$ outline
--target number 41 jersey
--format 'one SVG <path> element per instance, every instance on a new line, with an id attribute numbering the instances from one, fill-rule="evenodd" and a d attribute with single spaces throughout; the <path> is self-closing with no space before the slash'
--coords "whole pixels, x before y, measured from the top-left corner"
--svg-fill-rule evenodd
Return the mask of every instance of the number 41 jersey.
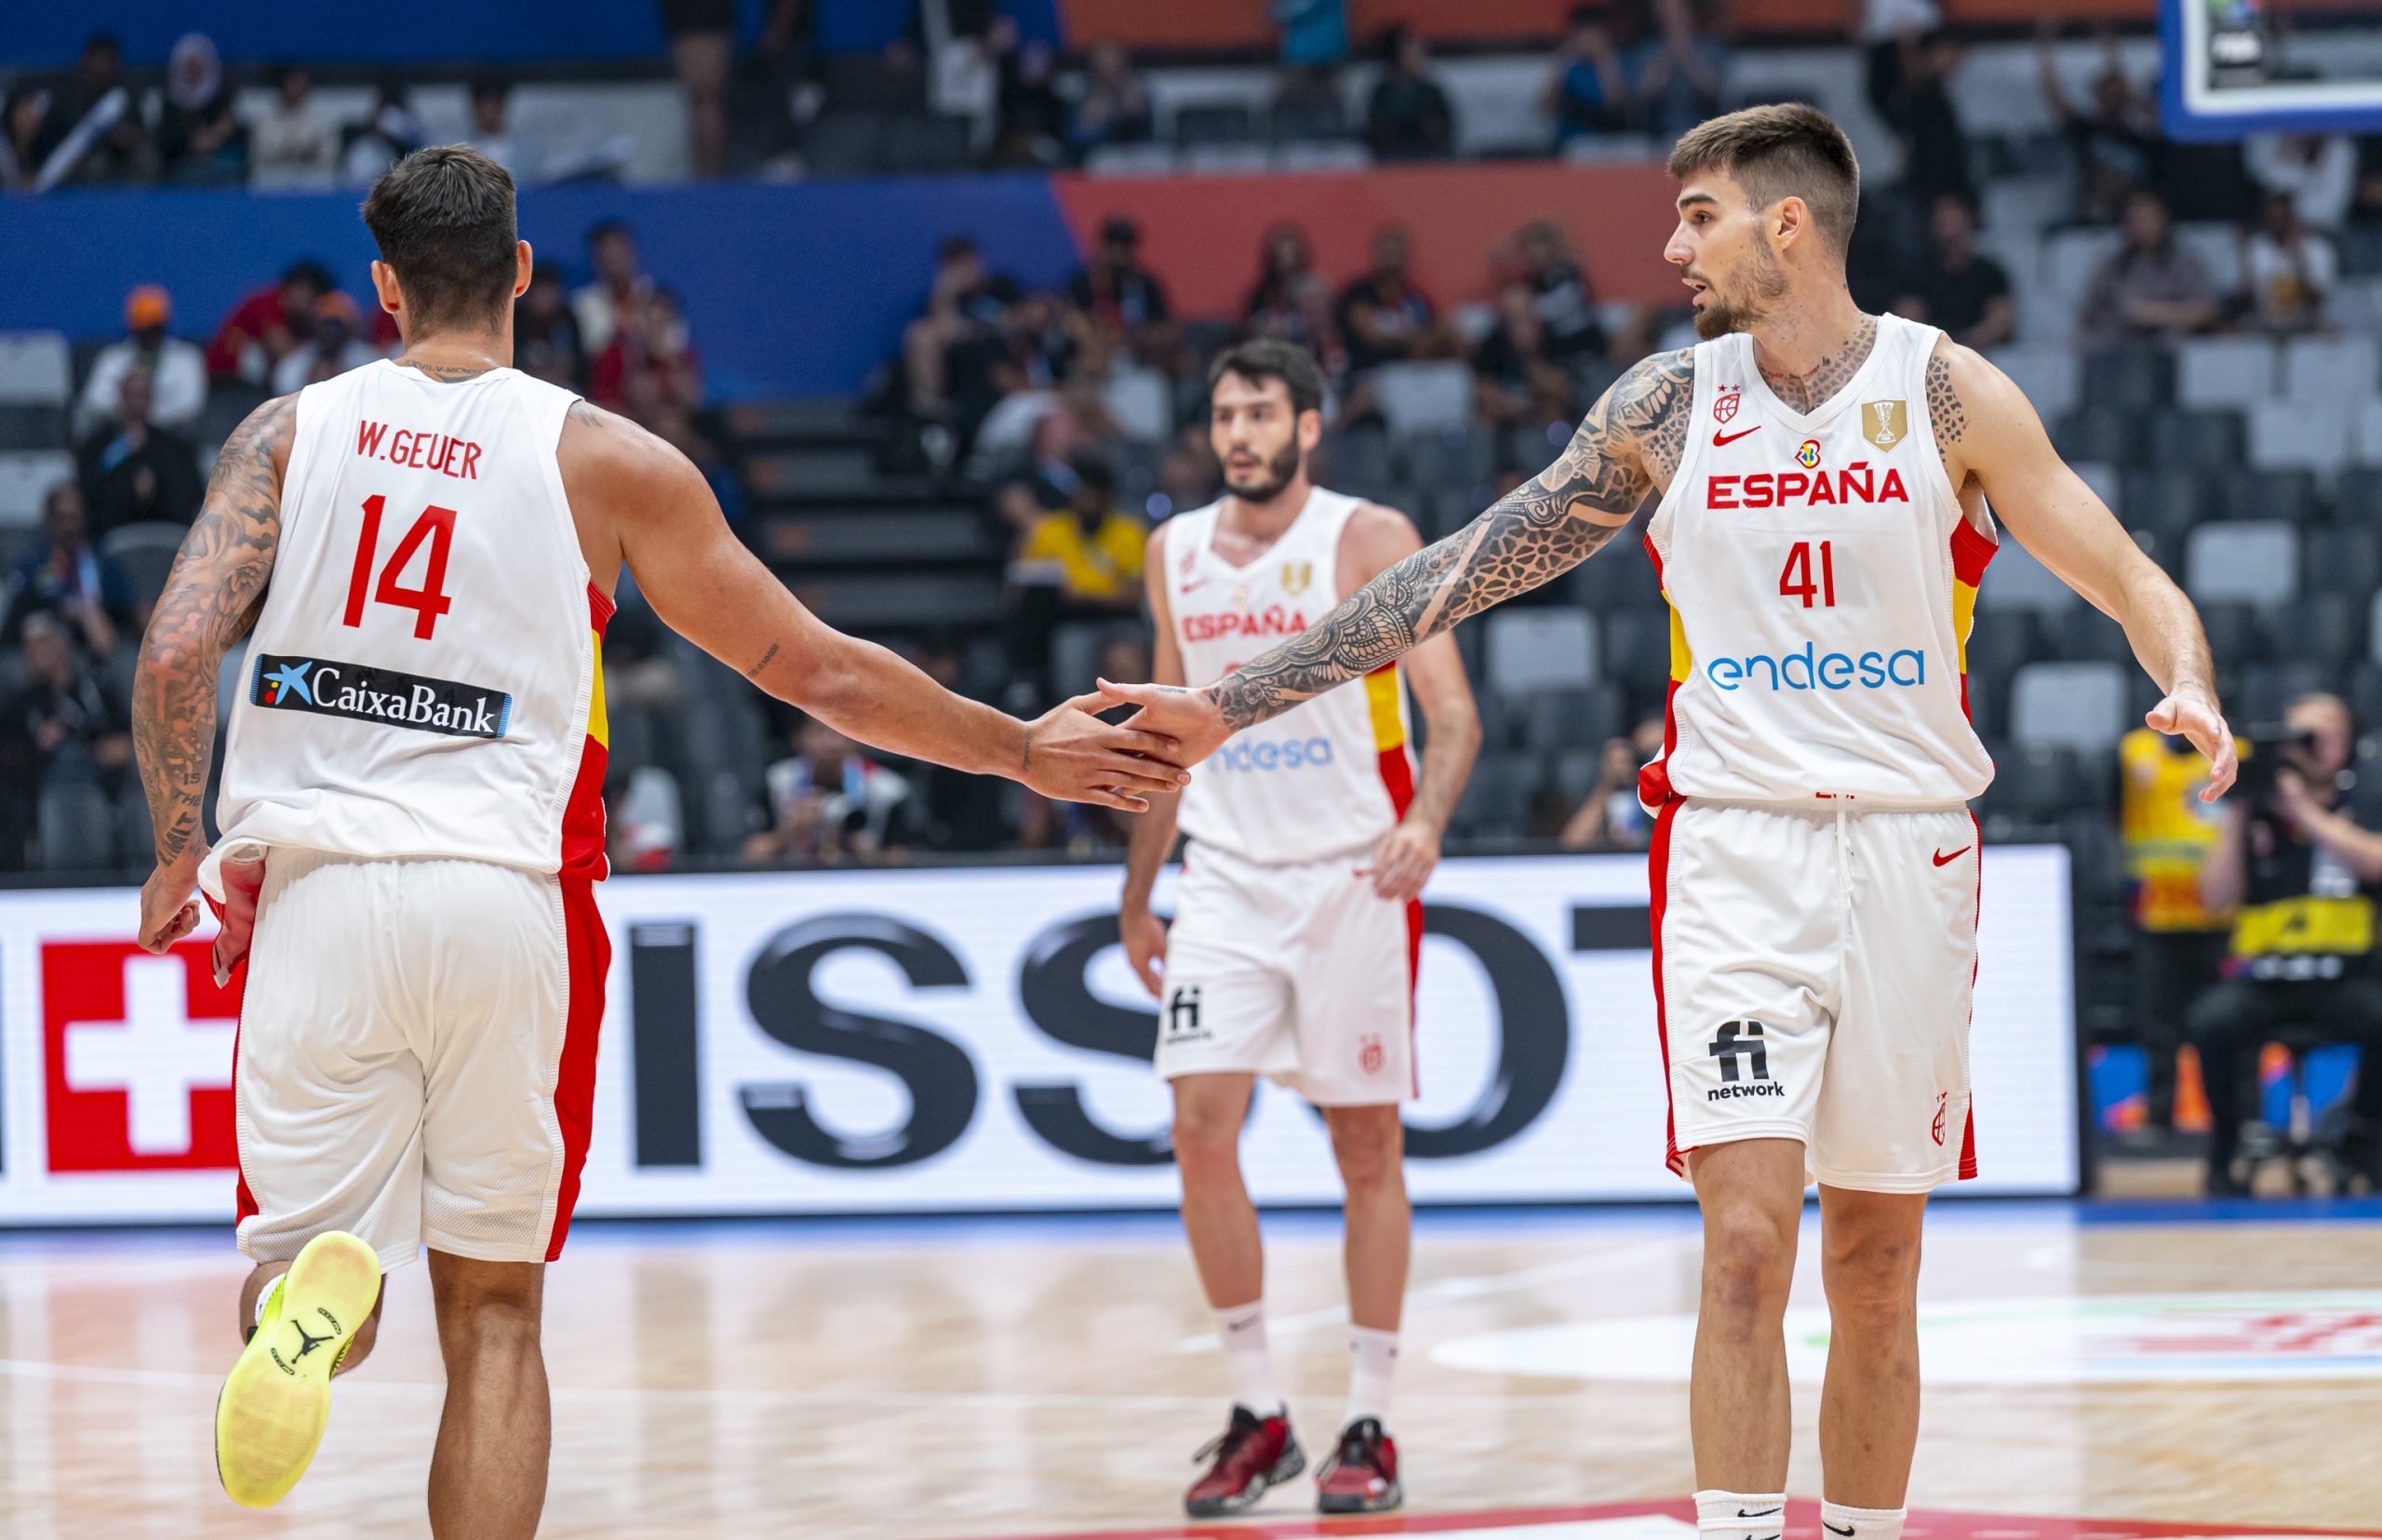
<path id="1" fill-rule="evenodd" d="M 1679 469 L 1650 526 L 1646 543 L 1671 609 L 1671 672 L 1665 755 L 1641 774 L 1641 797 L 1652 805 L 1672 795 L 1725 801 L 1804 804 L 1840 797 L 1864 808 L 1954 808 L 1985 790 L 1993 769 L 1968 720 L 1964 657 L 1977 585 L 1998 544 L 1966 515 L 1944 471 L 1927 407 L 1926 372 L 1938 330 L 1889 315 L 1880 317 L 1873 350 L 1848 383 L 1811 414 L 1793 412 L 1766 387 L 1746 334 L 1707 341 L 1693 349 L 1693 397 Z"/>
<path id="2" fill-rule="evenodd" d="M 592 586 L 560 476 L 555 450 L 572 395 L 506 368 L 450 384 L 381 360 L 302 390 L 282 494 L 280 533 L 266 596 L 237 685 L 219 804 L 220 852 L 246 840 L 366 857 L 450 857 L 601 878 L 604 874 L 602 789 L 606 734 L 598 647 L 612 604 Z M 221 896 L 215 856 L 201 883 Z"/>

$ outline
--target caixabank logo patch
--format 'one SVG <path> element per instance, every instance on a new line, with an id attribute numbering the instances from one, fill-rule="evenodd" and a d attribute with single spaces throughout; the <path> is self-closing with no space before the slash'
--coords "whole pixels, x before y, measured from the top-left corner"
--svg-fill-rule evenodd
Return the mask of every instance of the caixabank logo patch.
<path id="1" fill-rule="evenodd" d="M 236 1164 L 232 1074 L 239 1003 L 235 992 L 215 984 L 206 943 L 188 941 L 157 957 L 127 941 L 47 941 L 39 945 L 47 1167 L 53 1172 L 232 1168 Z"/>

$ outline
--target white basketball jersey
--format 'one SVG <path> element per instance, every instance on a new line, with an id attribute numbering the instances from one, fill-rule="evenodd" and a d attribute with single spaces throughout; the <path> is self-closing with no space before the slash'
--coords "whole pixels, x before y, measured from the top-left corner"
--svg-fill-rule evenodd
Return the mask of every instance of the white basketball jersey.
<path id="1" fill-rule="evenodd" d="M 380 360 L 302 390 L 281 499 L 281 529 L 266 599 L 252 636 L 231 720 L 218 810 L 221 851 L 244 840 L 367 857 L 444 856 L 597 877 L 605 876 L 601 793 L 606 731 L 597 645 L 612 604 L 593 587 L 563 489 L 555 450 L 572 395 L 506 368 L 453 384 Z M 221 896 L 212 856 L 201 881 Z"/>
<path id="2" fill-rule="evenodd" d="M 1719 800 L 1800 803 L 1840 797 L 1890 807 L 1955 807 L 1985 790 L 1993 770 L 1966 715 L 1965 649 L 1978 583 L 1998 544 L 1968 520 L 1942 466 L 1928 411 L 1924 375 L 1938 330 L 1881 315 L 1871 354 L 1848 383 L 1812 414 L 1796 413 L 1774 397 L 1755 365 L 1752 339 L 1737 333 L 1695 347 L 1693 407 L 1680 463 L 1646 540 L 1672 613 L 1672 674 L 1665 755 L 1640 779 L 1650 804 L 1668 793 Z"/>
<path id="3" fill-rule="evenodd" d="M 1179 825 L 1189 837 L 1254 862 L 1281 864 L 1322 861 L 1365 849 L 1395 826 L 1413 799 L 1403 676 L 1394 663 L 1348 687 L 1328 692 L 1239 733 L 1198 768 L 1180 799 Z M 1187 684 L 1208 685 L 1305 628 L 1338 605 L 1336 572 L 1341 536 L 1359 500 L 1317 488 L 1283 536 L 1247 567 L 1229 566 L 1212 548 L 1221 502 L 1180 516 L 1169 523 L 1164 545 L 1167 594 Z"/>

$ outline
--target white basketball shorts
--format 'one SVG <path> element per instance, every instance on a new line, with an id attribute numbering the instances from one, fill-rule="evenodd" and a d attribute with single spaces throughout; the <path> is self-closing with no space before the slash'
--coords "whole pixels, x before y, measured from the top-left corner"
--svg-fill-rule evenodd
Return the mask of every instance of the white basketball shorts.
<path id="1" fill-rule="evenodd" d="M 1397 1104 L 1416 1095 L 1412 1044 L 1413 988 L 1422 929 L 1422 904 L 1384 900 L 1372 891 L 1370 852 L 1299 864 L 1259 864 L 1202 844 L 1187 848 L 1165 965 L 1156 1067 L 1162 1078 L 1238 1071 L 1263 1074 L 1322 1106 Z"/>
<path id="2" fill-rule="evenodd" d="M 477 1261 L 542 1263 L 560 1254 L 586 1151 L 609 946 L 589 881 L 464 860 L 360 859 L 282 847 L 271 852 L 246 973 L 234 1066 L 240 1250 L 257 1262 L 289 1260 L 314 1234 L 344 1229 L 374 1247 L 386 1269 L 415 1260 L 422 1245 Z"/>
<path id="3" fill-rule="evenodd" d="M 1980 877 L 1978 826 L 1966 810 L 1854 812 L 1843 802 L 1796 808 L 1688 802 L 1670 802 L 1658 818 L 1651 853 L 1655 979 L 1671 1107 L 1668 1163 L 1684 1176 L 1686 1155 L 1699 1146 L 1763 1137 L 1801 1141 L 1809 1179 L 1845 1189 L 1915 1194 L 1975 1174 L 1968 1052 Z"/>

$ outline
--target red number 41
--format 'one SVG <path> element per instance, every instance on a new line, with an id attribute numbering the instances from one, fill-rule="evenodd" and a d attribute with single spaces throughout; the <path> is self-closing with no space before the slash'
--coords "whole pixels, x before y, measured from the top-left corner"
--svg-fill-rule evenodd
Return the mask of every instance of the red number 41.
<path id="1" fill-rule="evenodd" d="M 425 507 L 393 552 L 369 596 L 376 602 L 416 611 L 414 636 L 420 639 L 431 639 L 438 618 L 449 611 L 452 602 L 443 588 L 450 554 L 456 511 L 434 505 Z M 377 554 L 385 499 L 377 493 L 363 502 L 364 517 L 342 622 L 348 627 L 361 627 L 372 567 Z M 420 587 L 402 587 L 399 577 L 427 540 L 429 546 L 422 582 Z"/>
<path id="2" fill-rule="evenodd" d="M 1779 591 L 1782 596 L 1801 600 L 1802 608 L 1814 608 L 1815 596 L 1820 607 L 1835 607 L 1836 601 L 1832 560 L 1832 542 L 1816 542 L 1818 580 L 1814 583 L 1813 542 L 1798 541 L 1791 548 L 1781 575 Z"/>

